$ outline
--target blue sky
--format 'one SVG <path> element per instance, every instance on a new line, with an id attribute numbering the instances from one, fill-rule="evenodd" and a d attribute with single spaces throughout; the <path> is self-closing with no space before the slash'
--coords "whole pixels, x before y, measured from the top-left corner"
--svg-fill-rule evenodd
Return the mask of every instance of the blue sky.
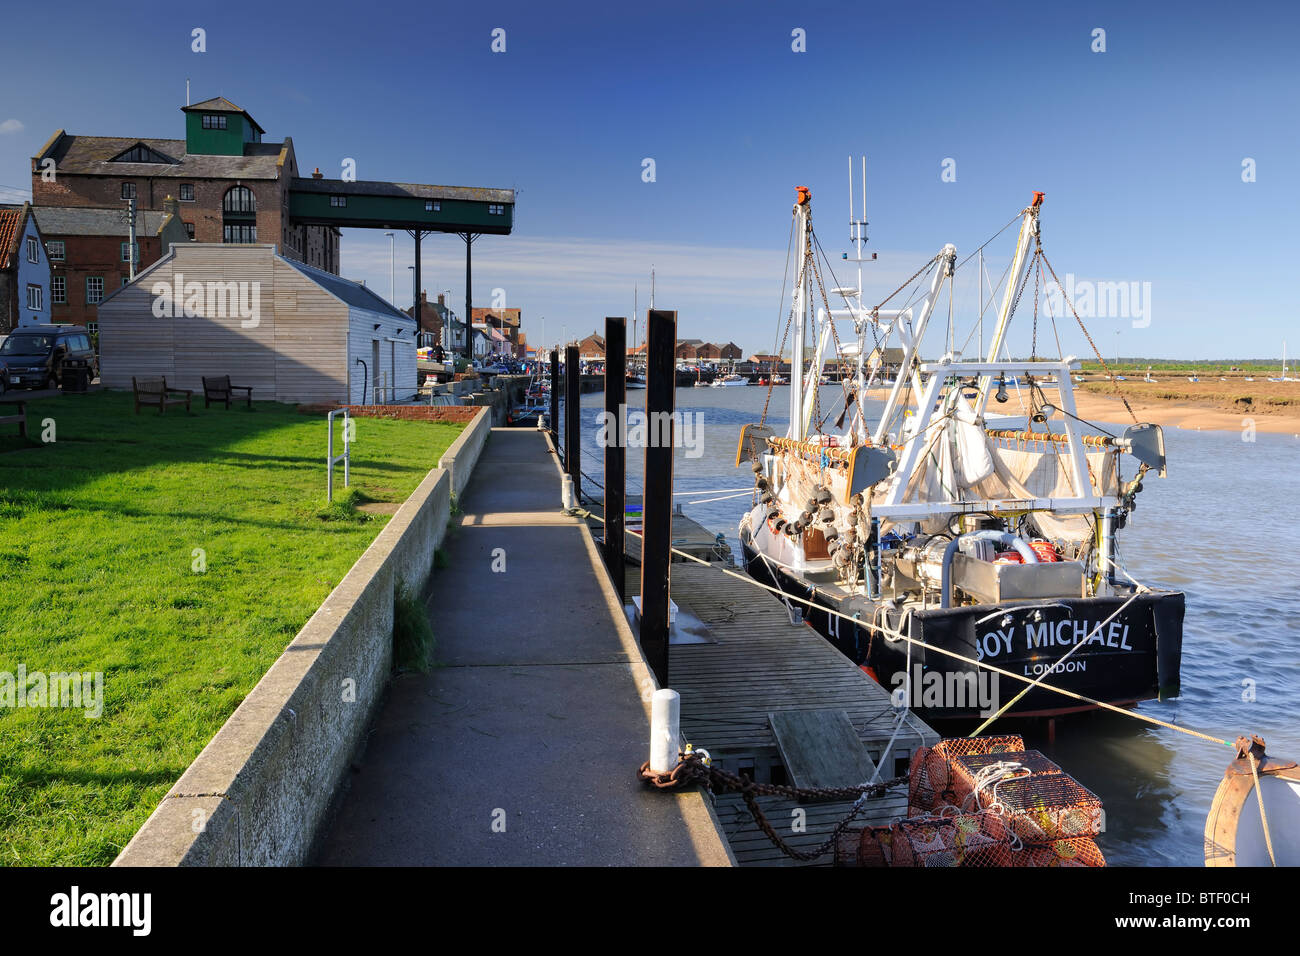
<path id="1" fill-rule="evenodd" d="M 871 247 L 881 258 L 868 269 L 868 297 L 881 298 L 948 241 L 964 256 L 1009 220 L 1036 189 L 1044 190 L 1043 244 L 1058 273 L 1085 281 L 1150 283 L 1149 326 L 1135 328 L 1131 316 L 1100 316 L 1087 323 L 1104 352 L 1169 357 L 1245 357 L 1300 353 L 1291 233 L 1298 216 L 1296 7 L 1283 3 L 1229 7 L 1211 3 L 914 5 L 860 3 L 580 5 L 526 3 L 310 5 L 167 5 L 167 16 L 130 14 L 76 0 L 60 6 L 61 29 L 50 30 L 47 8 L 11 4 L 0 43 L 11 80 L 0 94 L 0 186 L 27 187 L 31 157 L 57 127 L 84 134 L 181 137 L 186 77 L 195 100 L 222 94 L 249 110 L 273 141 L 292 136 L 301 168 L 338 176 L 344 158 L 354 158 L 359 178 L 518 188 L 516 233 L 475 244 L 475 304 L 502 288 L 535 342 L 580 335 L 602 326 L 605 314 L 632 314 L 634 283 L 645 309 L 651 265 L 657 273 L 656 306 L 678 309 L 680 335 L 768 350 L 774 342 L 794 186 L 811 187 L 822 244 L 832 257 L 847 249 L 847 156 L 866 153 Z M 389 293 L 389 243 L 380 231 L 356 230 L 344 235 L 343 273 Z M 435 235 L 425 243 L 426 290 L 449 289 L 458 311 L 464 297 L 463 242 Z M 411 240 L 401 235 L 396 260 L 398 305 L 410 304 Z M 969 269 L 955 306 L 960 331 L 975 313 Z M 989 249 L 989 271 L 1000 276 L 1014 236 Z M 1082 334 L 1060 325 L 1064 351 L 1088 354 Z M 1012 350 L 1027 352 L 1030 322 L 1018 322 Z M 207 30 L 207 53 L 190 51 L 193 27 Z M 491 52 L 493 28 L 506 30 L 506 52 Z M 793 29 L 806 30 L 806 53 L 791 50 Z M 642 160 L 654 158 L 656 182 L 642 182 Z M 1105 29 L 1106 52 L 1092 52 L 1094 28 Z M 955 159 L 956 181 L 941 182 L 942 162 Z M 1256 161 L 1256 182 L 1241 181 L 1246 158 Z"/>

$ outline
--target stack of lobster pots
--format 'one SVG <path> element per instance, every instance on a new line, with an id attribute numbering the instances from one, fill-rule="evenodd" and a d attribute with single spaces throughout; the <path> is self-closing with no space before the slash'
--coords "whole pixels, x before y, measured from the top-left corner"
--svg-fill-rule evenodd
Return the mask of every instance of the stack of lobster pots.
<path id="1" fill-rule="evenodd" d="M 1000 866 L 1023 867 L 1058 866 L 1105 866 L 1104 858 L 1095 841 L 1104 819 L 1100 800 L 1038 751 L 1025 751 L 1022 737 L 1009 735 L 942 739 L 932 748 L 920 747 L 912 758 L 909 774 L 909 816 L 888 826 L 872 826 L 842 832 L 836 844 L 836 866 Z"/>

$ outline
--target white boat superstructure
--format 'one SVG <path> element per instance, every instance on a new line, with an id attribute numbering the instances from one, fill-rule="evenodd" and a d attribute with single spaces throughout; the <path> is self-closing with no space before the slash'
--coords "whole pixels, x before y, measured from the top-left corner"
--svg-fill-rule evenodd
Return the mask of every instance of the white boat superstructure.
<path id="1" fill-rule="evenodd" d="M 1114 541 L 1150 468 L 1164 474 L 1163 436 L 1158 426 L 1136 422 L 1121 435 L 1087 433 L 1074 401 L 1076 357 L 1013 359 L 1007 355 L 1008 328 L 1034 269 L 1043 288 L 1051 271 L 1040 242 L 1041 193 L 1019 214 L 1020 230 L 986 353 L 967 360 L 954 345 L 952 300 L 958 263 L 956 246 L 946 243 L 901 289 L 874 307 L 864 301 L 861 265 L 866 216 L 851 217 L 859 275 L 857 287 L 833 289 L 844 305 L 831 307 L 817 267 L 809 190 L 800 187 L 794 208 L 797 274 L 788 322 L 793 344 L 788 428 L 779 436 L 764 422 L 744 426 L 736 459 L 754 465 L 756 501 L 739 528 L 748 571 L 795 595 L 812 595 L 829 610 L 823 620 L 812 610 L 809 621 L 857 662 L 878 669 L 906 649 L 873 640 L 869 628 L 846 627 L 844 618 L 905 620 L 922 611 L 936 641 L 971 642 L 968 607 L 1049 601 L 1052 620 L 1102 620 L 1107 615 L 1067 601 L 1102 601 L 1108 613 L 1146 599 L 1125 582 Z M 1177 691 L 1176 649 L 1181 650 L 1182 594 L 1161 591 L 1160 600 L 1141 607 L 1143 661 L 1114 699 L 1135 700 Z M 942 352 L 923 357 L 922 345 L 941 299 L 946 301 L 949 327 Z M 841 365 L 841 398 L 827 410 L 820 382 L 832 354 Z M 884 385 L 886 345 L 896 342 L 903 356 L 891 383 Z M 989 403 L 1013 416 L 1012 389 L 1025 425 L 1006 429 Z M 1139 459 L 1137 474 L 1126 482 L 1120 474 L 1121 451 Z M 1017 645 L 1015 662 L 1030 667 L 1040 658 Z M 836 322 L 851 324 L 854 340 L 841 345 Z M 913 292 L 901 307 L 885 307 L 914 281 Z M 1041 387 L 1046 379 L 1054 386 L 1050 402 Z M 1121 616 L 1136 635 L 1140 621 Z"/>

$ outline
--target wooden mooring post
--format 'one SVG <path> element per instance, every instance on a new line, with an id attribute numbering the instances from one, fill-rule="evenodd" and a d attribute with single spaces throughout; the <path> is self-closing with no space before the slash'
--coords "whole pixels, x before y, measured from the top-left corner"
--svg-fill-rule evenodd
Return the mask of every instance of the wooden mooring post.
<path id="1" fill-rule="evenodd" d="M 578 346 L 569 344 L 565 350 L 565 468 L 572 481 L 574 502 L 580 502 L 581 476 L 580 389 L 580 364 Z"/>
<path id="2" fill-rule="evenodd" d="M 558 350 L 552 349 L 550 353 L 550 419 L 549 426 L 552 442 L 557 451 L 561 451 L 559 440 L 559 391 L 560 387 L 559 370 L 559 359 Z"/>
<path id="3" fill-rule="evenodd" d="M 621 603 L 625 603 L 624 549 L 625 545 L 625 488 L 626 460 L 625 437 L 620 426 L 611 430 L 607 424 L 604 454 L 604 552 L 605 562 Z M 620 423 L 626 421 L 626 319 L 622 317 L 606 317 L 605 324 L 605 407 L 608 421 Z"/>
<path id="4" fill-rule="evenodd" d="M 649 426 L 645 457 L 640 639 L 642 649 L 661 686 L 666 687 L 669 681 L 670 571 L 672 527 L 672 479 L 674 434 L 676 311 L 648 310 L 646 415 Z M 656 424 L 667 422 L 666 428 Z"/>

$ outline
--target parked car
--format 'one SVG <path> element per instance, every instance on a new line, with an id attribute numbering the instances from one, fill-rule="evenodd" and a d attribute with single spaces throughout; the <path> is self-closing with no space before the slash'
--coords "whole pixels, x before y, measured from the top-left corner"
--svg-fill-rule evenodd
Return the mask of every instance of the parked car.
<path id="1" fill-rule="evenodd" d="M 46 388 L 88 384 L 97 374 L 97 363 L 88 330 L 81 326 L 37 325 L 17 328 L 0 345 L 0 392 L 16 388 Z"/>

